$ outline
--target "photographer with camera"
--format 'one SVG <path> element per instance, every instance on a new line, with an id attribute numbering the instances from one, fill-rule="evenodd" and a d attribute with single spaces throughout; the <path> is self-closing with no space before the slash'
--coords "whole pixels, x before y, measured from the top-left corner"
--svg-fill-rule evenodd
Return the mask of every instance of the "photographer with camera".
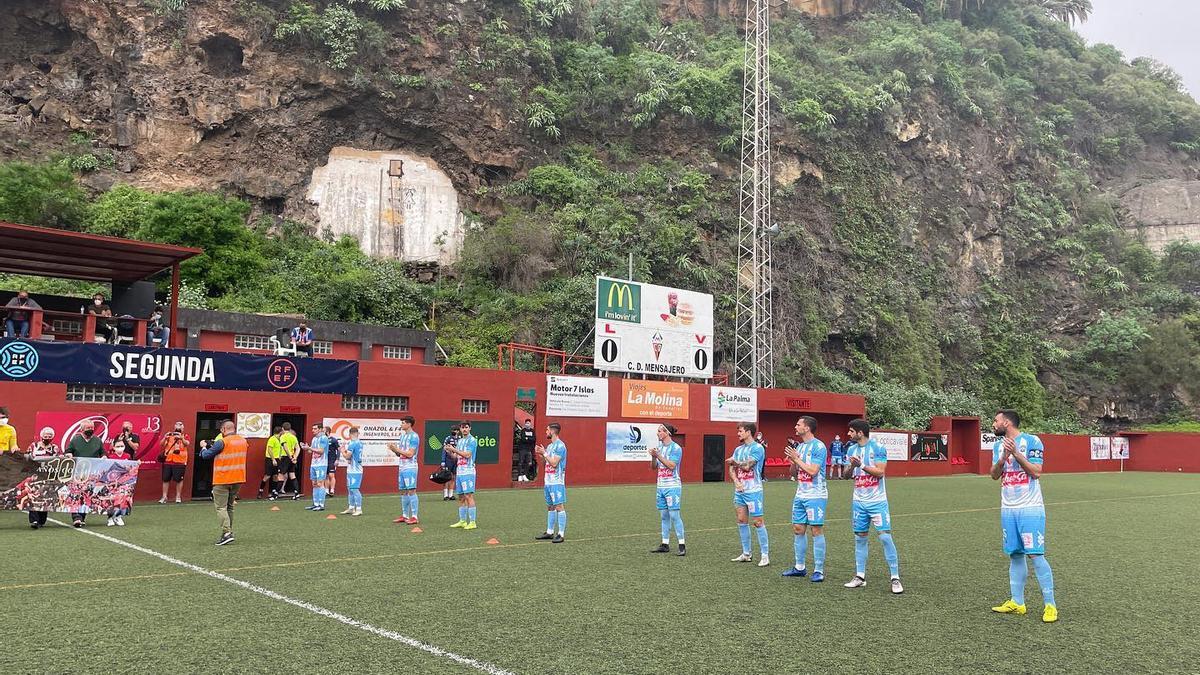
<path id="1" fill-rule="evenodd" d="M 457 464 L 458 460 L 457 455 L 451 453 L 450 449 L 456 445 L 459 437 L 459 431 L 458 427 L 453 427 L 450 433 L 443 440 L 443 450 L 441 462 L 441 467 L 451 474 L 450 478 L 443 486 L 443 501 L 450 501 L 454 499 L 454 487 L 457 470 Z"/>
<path id="2" fill-rule="evenodd" d="M 158 503 L 163 504 L 167 503 L 168 495 L 168 487 L 171 482 L 175 482 L 175 503 L 181 503 L 181 496 L 182 484 L 190 452 L 190 439 L 184 431 L 184 425 L 183 421 L 176 421 L 173 430 L 164 437 L 158 459 L 162 466 L 162 496 Z"/>

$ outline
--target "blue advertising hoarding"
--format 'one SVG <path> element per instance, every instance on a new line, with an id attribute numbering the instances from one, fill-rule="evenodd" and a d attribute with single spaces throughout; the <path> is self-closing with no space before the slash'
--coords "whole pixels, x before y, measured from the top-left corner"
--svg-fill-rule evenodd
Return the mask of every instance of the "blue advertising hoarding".
<path id="1" fill-rule="evenodd" d="M 82 343 L 30 341 L 7 339 L 0 341 L 0 381 L 26 381 L 150 387 L 165 387 L 310 393 L 356 394 L 358 385 L 358 362 L 344 360 L 269 356 L 180 349 L 158 349 Z"/>

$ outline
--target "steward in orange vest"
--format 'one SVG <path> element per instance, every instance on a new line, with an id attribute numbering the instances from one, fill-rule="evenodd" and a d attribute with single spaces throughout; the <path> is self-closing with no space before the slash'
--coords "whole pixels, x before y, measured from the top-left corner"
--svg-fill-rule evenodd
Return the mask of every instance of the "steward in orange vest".
<path id="1" fill-rule="evenodd" d="M 202 458 L 213 459 L 212 491 L 213 500 L 221 524 L 222 534 L 215 545 L 222 546 L 231 543 L 234 539 L 232 528 L 234 504 L 239 489 L 246 479 L 247 441 L 235 433 L 236 427 L 232 421 L 227 420 L 221 424 L 221 435 L 199 453 Z"/>

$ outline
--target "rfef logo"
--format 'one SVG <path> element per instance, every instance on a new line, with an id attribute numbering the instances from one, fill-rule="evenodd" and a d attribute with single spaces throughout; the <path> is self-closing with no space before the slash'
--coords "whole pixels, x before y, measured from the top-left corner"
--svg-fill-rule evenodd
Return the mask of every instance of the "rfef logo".
<path id="1" fill-rule="evenodd" d="M 597 279 L 597 317 L 601 319 L 637 323 L 641 322 L 641 285 L 636 283 L 614 280 L 601 277 Z"/>
<path id="2" fill-rule="evenodd" d="M 299 379 L 298 367 L 291 361 L 287 359 L 276 359 L 270 363 L 267 369 L 267 378 L 270 385 L 276 389 L 285 390 L 293 386 Z"/>
<path id="3" fill-rule="evenodd" d="M 16 379 L 24 378 L 31 374 L 37 369 L 39 362 L 39 355 L 35 348 L 27 343 L 18 341 L 9 343 L 0 349 L 0 372 L 9 377 Z"/>

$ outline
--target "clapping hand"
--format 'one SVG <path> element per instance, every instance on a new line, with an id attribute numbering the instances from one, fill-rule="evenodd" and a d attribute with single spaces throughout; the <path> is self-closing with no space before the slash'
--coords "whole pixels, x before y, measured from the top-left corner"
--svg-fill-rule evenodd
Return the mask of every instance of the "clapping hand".
<path id="1" fill-rule="evenodd" d="M 849 462 L 851 466 L 857 467 L 861 465 L 861 459 L 856 455 L 849 455 Z"/>

